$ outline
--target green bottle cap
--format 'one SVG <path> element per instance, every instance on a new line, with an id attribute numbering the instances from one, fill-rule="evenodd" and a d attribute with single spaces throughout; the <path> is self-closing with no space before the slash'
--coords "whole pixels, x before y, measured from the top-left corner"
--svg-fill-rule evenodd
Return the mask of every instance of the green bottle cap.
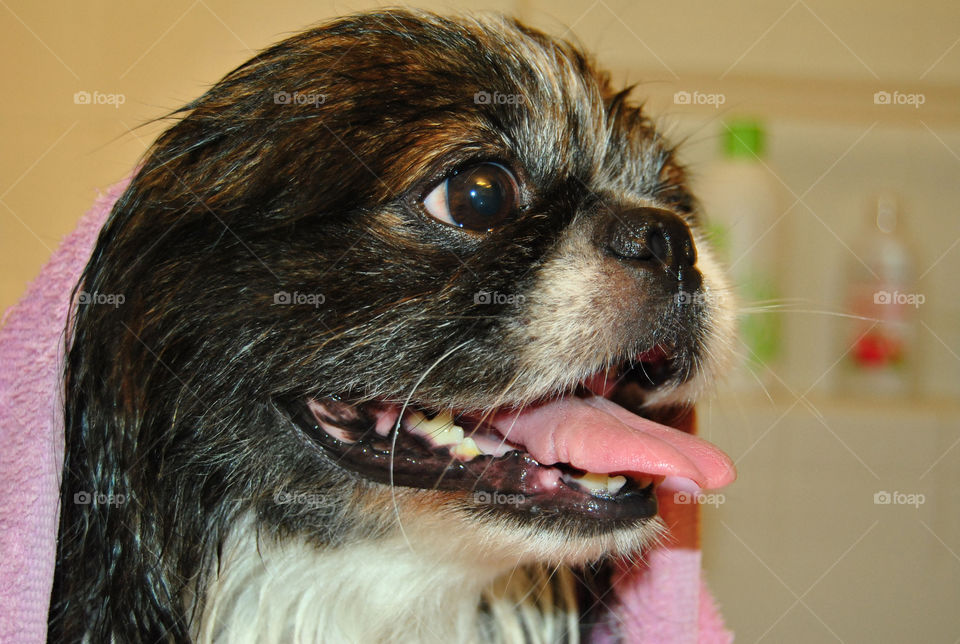
<path id="1" fill-rule="evenodd" d="M 753 160 L 764 157 L 765 149 L 765 133 L 763 127 L 759 121 L 743 119 L 724 123 L 723 150 L 725 158 L 743 158 Z"/>

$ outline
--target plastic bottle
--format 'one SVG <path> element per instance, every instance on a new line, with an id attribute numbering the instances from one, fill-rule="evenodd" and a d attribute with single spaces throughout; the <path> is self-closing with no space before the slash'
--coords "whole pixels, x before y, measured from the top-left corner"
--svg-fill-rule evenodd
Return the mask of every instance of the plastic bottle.
<path id="1" fill-rule="evenodd" d="M 758 121 L 742 119 L 725 123 L 722 138 L 722 158 L 705 171 L 698 193 L 705 210 L 707 225 L 713 244 L 728 267 L 739 306 L 757 311 L 745 311 L 739 318 L 739 341 L 735 351 L 741 358 L 739 367 L 734 371 L 729 384 L 738 389 L 769 388 L 775 381 L 766 368 L 775 364 L 781 352 L 781 321 L 778 313 L 764 309 L 779 302 L 778 256 L 782 253 L 778 243 L 777 222 L 783 211 L 780 187 L 764 160 L 766 137 L 762 126 Z"/>
<path id="2" fill-rule="evenodd" d="M 925 300 L 924 294 L 917 292 L 912 254 L 902 236 L 902 214 L 897 196 L 891 193 L 883 193 L 873 198 L 866 218 L 851 247 L 853 254 L 847 262 L 846 311 L 856 317 L 847 323 L 843 349 L 849 349 L 842 370 L 842 388 L 845 392 L 875 396 L 900 395 L 910 393 L 914 387 L 914 351 L 917 313 Z"/>

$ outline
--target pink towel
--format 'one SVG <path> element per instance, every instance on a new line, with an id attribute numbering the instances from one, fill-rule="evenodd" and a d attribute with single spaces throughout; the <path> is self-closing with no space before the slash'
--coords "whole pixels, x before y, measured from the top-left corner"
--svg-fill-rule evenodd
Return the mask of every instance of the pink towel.
<path id="1" fill-rule="evenodd" d="M 8 644 L 33 644 L 45 641 L 48 604 L 52 586 L 58 513 L 58 486 L 63 450 L 62 400 L 60 383 L 63 354 L 63 332 L 71 306 L 71 291 L 88 259 L 99 231 L 113 204 L 127 186 L 128 180 L 114 186 L 100 198 L 53 255 L 21 300 L 4 315 L 0 336 L 0 642 Z M 696 505 L 674 505 L 671 492 L 661 494 L 661 514 L 671 527 L 672 538 L 644 555 L 644 560 L 621 568 L 615 576 L 611 614 L 594 638 L 594 644 L 621 642 L 632 644 L 724 644 L 732 641 L 701 578 Z"/>
<path id="2" fill-rule="evenodd" d="M 0 331 L 0 643 L 36 643 L 45 641 L 48 607 L 53 578 L 58 514 L 58 492 L 63 449 L 63 429 L 61 381 L 64 331 L 71 306 L 70 295 L 91 253 L 99 231 L 113 204 L 127 185 L 125 180 L 102 195 L 53 255 L 20 301 L 5 313 Z"/>
<path id="3" fill-rule="evenodd" d="M 696 504 L 679 504 L 675 502 L 676 491 L 685 490 L 689 499 L 693 490 L 684 486 L 674 489 L 668 480 L 658 490 L 659 512 L 671 532 L 662 544 L 645 553 L 641 559 L 619 567 L 613 578 L 613 601 L 605 625 L 594 633 L 591 644 L 731 644 L 734 636 L 727 630 L 701 574 L 701 554 L 699 549 L 698 508 Z M 692 414 L 687 431 L 693 431 Z"/>

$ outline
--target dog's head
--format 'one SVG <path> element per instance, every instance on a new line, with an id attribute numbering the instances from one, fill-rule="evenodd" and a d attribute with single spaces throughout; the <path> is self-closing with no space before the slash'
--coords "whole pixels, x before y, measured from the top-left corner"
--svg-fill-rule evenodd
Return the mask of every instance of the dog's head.
<path id="1" fill-rule="evenodd" d="M 723 485 L 734 476 L 729 460 L 708 444 L 659 423 L 682 424 L 686 408 L 722 365 L 733 323 L 725 283 L 705 244 L 683 169 L 653 124 L 573 46 L 502 19 L 451 20 L 423 14 L 386 12 L 353 17 L 289 38 L 244 64 L 183 110 L 181 119 L 158 140 L 108 220 L 84 277 L 84 291 L 125 295 L 122 306 L 79 306 L 67 368 L 67 490 L 112 487 L 128 495 L 122 508 L 66 508 L 61 563 L 90 536 L 73 525 L 81 511 L 103 541 L 116 545 L 117 569 L 155 566 L 172 596 L 184 590 L 169 579 L 190 579 L 236 516 L 252 512 L 262 531 L 302 534 L 322 548 L 395 531 L 443 531 L 503 556 L 582 559 L 642 544 L 656 510 L 654 486 L 664 476 L 686 476 L 705 486 Z"/>

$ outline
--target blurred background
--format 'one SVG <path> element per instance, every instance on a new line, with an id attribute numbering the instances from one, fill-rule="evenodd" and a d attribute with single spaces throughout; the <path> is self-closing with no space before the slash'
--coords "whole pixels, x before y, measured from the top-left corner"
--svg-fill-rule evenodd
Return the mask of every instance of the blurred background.
<path id="1" fill-rule="evenodd" d="M 946 1 L 773 0 L 768 2 L 505 1 L 464 4 L 425 2 L 417 6 L 441 10 L 499 10 L 583 45 L 609 70 L 614 84 L 637 84 L 635 95 L 672 139 L 679 142 L 708 216 L 711 233 L 739 282 L 742 334 L 737 348 L 745 363 L 700 409 L 701 433 L 731 453 L 740 471 L 739 482 L 703 503 L 705 561 L 710 583 L 739 642 L 960 642 L 960 303 L 957 286 L 960 256 L 960 3 Z M 1 68 L 7 96 L 0 104 L 0 308 L 10 307 L 97 193 L 127 175 L 163 125 L 149 122 L 191 99 L 257 50 L 316 21 L 374 6 L 364 2 L 185 0 L 151 3 L 0 0 Z"/>

